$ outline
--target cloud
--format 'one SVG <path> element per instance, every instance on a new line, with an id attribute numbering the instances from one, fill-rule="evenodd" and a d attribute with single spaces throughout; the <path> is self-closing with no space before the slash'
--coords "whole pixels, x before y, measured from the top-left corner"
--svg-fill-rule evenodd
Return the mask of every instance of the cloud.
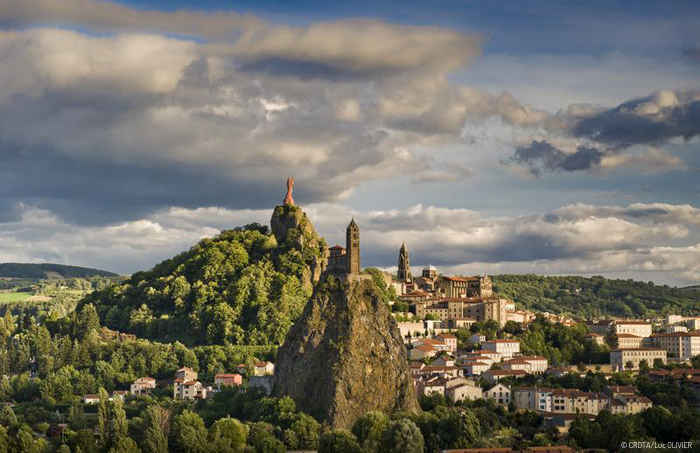
<path id="1" fill-rule="evenodd" d="M 554 171 L 569 171 L 592 170 L 602 174 L 621 168 L 636 168 L 648 173 L 661 172 L 684 168 L 683 160 L 656 147 L 675 139 L 689 140 L 700 135 L 700 90 L 674 91 L 662 90 L 645 97 L 631 100 L 609 109 L 597 106 L 579 104 L 570 106 L 564 111 L 557 114 L 557 121 L 553 120 L 543 123 L 550 137 L 560 141 L 568 141 L 568 147 L 575 150 L 564 150 L 545 140 L 532 140 L 530 144 L 517 147 L 510 159 L 503 160 L 503 164 L 518 164 L 528 167 L 531 173 L 539 176 L 543 170 Z"/>
<path id="2" fill-rule="evenodd" d="M 554 172 L 557 170 L 568 171 L 587 170 L 601 163 L 603 155 L 600 151 L 594 148 L 590 148 L 579 146 L 575 152 L 571 153 L 566 153 L 559 149 L 544 141 L 536 141 L 534 139 L 530 145 L 517 147 L 514 155 L 507 161 L 528 166 L 532 174 L 539 176 L 543 168 Z"/>
<path id="3" fill-rule="evenodd" d="M 584 274 L 605 273 L 609 275 L 629 276 L 676 284 L 689 284 L 700 280 L 700 239 L 695 228 L 700 224 L 700 209 L 689 205 L 651 204 L 633 204 L 626 206 L 567 205 L 549 212 L 521 217 L 486 217 L 470 210 L 417 205 L 405 210 L 355 211 L 334 202 L 303 206 L 317 230 L 331 244 L 344 241 L 345 228 L 351 216 L 355 217 L 361 228 L 364 265 L 390 268 L 395 262 L 401 243 L 405 241 L 410 250 L 412 261 L 417 268 L 432 263 L 447 273 L 536 272 L 550 274 Z M 124 273 L 145 269 L 188 248 L 201 238 L 215 235 L 221 230 L 252 222 L 269 223 L 270 209 L 232 210 L 220 208 L 166 209 L 142 218 L 109 226 L 76 226 L 65 222 L 47 210 L 22 205 L 17 207 L 20 216 L 0 229 L 0 261 L 59 262 L 98 267 Z"/>
<path id="4" fill-rule="evenodd" d="M 698 47 L 690 47 L 692 48 L 688 48 L 683 51 L 683 55 L 687 58 L 695 60 L 700 60 L 700 48 Z"/>

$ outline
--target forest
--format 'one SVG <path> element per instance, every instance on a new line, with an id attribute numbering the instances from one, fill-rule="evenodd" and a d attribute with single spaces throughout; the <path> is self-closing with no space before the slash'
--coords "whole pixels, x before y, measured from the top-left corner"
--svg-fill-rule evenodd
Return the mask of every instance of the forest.
<path id="1" fill-rule="evenodd" d="M 0 278 L 9 278 L 27 280 L 37 280 L 53 278 L 66 279 L 72 278 L 107 277 L 117 277 L 118 274 L 106 271 L 82 267 L 66 265 L 45 263 L 40 264 L 24 263 L 0 263 Z"/>
<path id="2" fill-rule="evenodd" d="M 564 314 L 581 319 L 591 319 L 603 317 L 642 318 L 669 314 L 700 315 L 700 288 L 679 288 L 632 280 L 610 279 L 599 276 L 590 277 L 568 276 L 546 276 L 530 274 L 520 275 L 492 275 L 493 289 L 497 294 L 512 299 L 521 308 L 537 311 Z"/>

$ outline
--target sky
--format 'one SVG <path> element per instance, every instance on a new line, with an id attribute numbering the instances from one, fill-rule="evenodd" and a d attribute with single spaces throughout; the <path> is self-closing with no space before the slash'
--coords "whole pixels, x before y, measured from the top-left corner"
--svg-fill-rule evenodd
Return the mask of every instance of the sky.
<path id="1" fill-rule="evenodd" d="M 343 242 L 345 227 L 353 215 L 361 228 L 363 265 L 395 270 L 401 243 L 407 243 L 415 273 L 430 263 L 446 274 L 522 273 L 600 275 L 682 286 L 700 284 L 700 6 L 697 1 L 519 1 L 446 0 L 385 2 L 245 1 L 186 1 L 0 0 L 0 262 L 53 262 L 99 268 L 125 274 L 147 269 L 221 230 L 253 222 L 268 223 L 274 206 L 284 199 L 287 176 L 295 176 L 294 197 L 330 245 Z"/>

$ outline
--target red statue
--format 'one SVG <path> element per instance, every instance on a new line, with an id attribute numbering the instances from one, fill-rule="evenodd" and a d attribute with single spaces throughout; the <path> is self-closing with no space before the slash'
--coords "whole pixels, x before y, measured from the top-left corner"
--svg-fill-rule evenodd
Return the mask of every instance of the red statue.
<path id="1" fill-rule="evenodd" d="M 289 204 L 293 205 L 294 204 L 294 200 L 292 196 L 293 189 L 294 183 L 294 178 L 292 177 L 288 177 L 287 182 L 287 193 L 283 203 L 285 204 Z"/>

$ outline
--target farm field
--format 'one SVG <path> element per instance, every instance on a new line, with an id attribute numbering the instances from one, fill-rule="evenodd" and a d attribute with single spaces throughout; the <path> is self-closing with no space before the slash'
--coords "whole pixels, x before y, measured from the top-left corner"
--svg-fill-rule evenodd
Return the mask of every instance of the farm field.
<path id="1" fill-rule="evenodd" d="M 0 304 L 4 303 L 13 302 L 20 302 L 29 300 L 34 294 L 27 292 L 0 292 Z"/>

